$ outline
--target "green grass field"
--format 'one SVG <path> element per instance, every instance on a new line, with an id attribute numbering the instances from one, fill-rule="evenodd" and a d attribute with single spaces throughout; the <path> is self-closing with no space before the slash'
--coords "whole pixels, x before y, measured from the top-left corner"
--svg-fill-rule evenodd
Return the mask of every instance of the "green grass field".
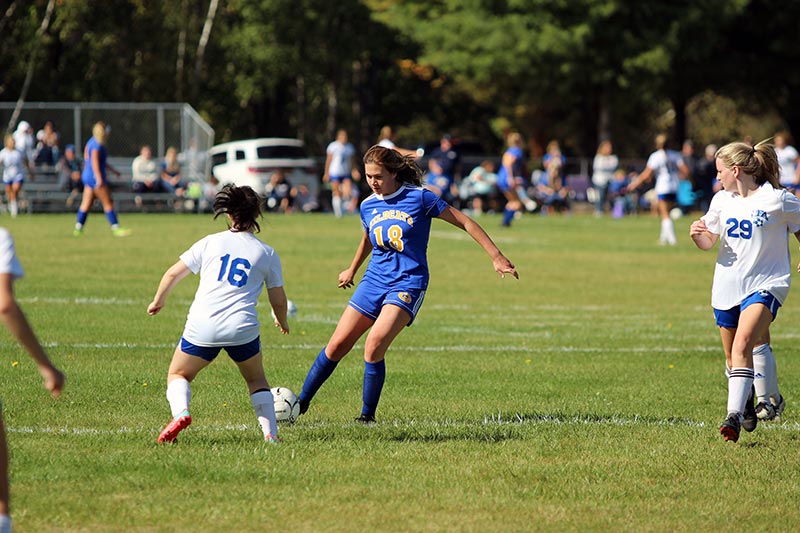
<path id="1" fill-rule="evenodd" d="M 429 251 L 432 282 L 417 322 L 396 340 L 387 357 L 387 379 L 375 427 L 354 425 L 361 403 L 362 356 L 360 343 L 321 390 L 308 413 L 282 430 L 283 446 L 266 446 L 261 439 L 244 384 L 233 364 L 223 355 L 193 383 L 192 424 L 173 446 L 158 446 L 155 439 L 170 415 L 164 392 L 167 367 L 198 281 L 190 277 L 177 287 L 161 314 L 151 318 L 145 311 L 163 271 L 198 238 L 225 226 L 205 215 L 122 215 L 122 222 L 135 231 L 126 239 L 113 239 L 101 214 L 91 214 L 84 237 L 72 238 L 72 215 L 42 215 L 0 220 L 14 235 L 27 276 L 16 284 L 17 296 L 52 358 L 69 375 L 65 393 L 55 401 L 45 392 L 32 362 L 4 331 L 0 333 L 0 383 L 12 458 L 12 510 L 17 531 L 572 531 L 601 530 L 670 531 L 721 530 L 798 530 L 800 523 L 797 501 L 800 389 L 797 295 L 790 297 L 771 330 L 787 409 L 780 423 L 763 424 L 735 444 L 724 442 L 717 429 L 726 411 L 724 360 L 708 302 L 716 252 L 697 251 L 688 237 L 689 218 L 676 222 L 681 244 L 674 248 L 657 246 L 658 221 L 648 216 L 623 220 L 529 216 L 502 230 L 495 216 L 478 219 L 520 271 L 521 280 L 498 279 L 486 254 L 464 233 L 441 222 L 434 223 Z M 336 288 L 337 274 L 350 263 L 361 232 L 358 219 L 318 215 L 266 216 L 260 237 L 280 251 L 288 295 L 300 308 L 290 336 L 280 336 L 270 323 L 266 296 L 262 297 L 262 338 L 269 383 L 298 391 L 311 362 L 330 335 L 350 293 Z"/>

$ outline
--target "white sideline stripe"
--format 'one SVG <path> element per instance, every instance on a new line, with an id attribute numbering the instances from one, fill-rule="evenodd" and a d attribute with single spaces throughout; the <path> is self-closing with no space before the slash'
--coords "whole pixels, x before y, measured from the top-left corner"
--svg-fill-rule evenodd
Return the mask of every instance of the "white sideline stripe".
<path id="1" fill-rule="evenodd" d="M 715 352 L 720 350 L 719 346 L 667 347 L 660 347 L 656 350 L 652 347 L 641 347 L 619 348 L 569 346 L 547 347 L 501 345 L 482 346 L 475 345 L 444 345 L 440 346 L 399 346 L 390 348 L 394 352 L 431 352 L 435 353 L 446 352 L 479 352 L 489 350 L 497 350 L 506 352 L 533 353 L 668 353 Z M 174 343 L 151 344 L 129 343 L 63 343 L 51 342 L 42 344 L 47 348 L 84 348 L 107 349 L 172 349 L 178 344 Z M 277 344 L 263 343 L 262 348 L 265 353 L 275 349 L 294 349 L 318 351 L 321 344 Z M 358 351 L 364 346 L 360 344 L 356 344 L 352 350 Z"/>
<path id="2" fill-rule="evenodd" d="M 605 418 L 584 417 L 580 416 L 563 417 L 544 415 L 533 418 L 517 415 L 503 416 L 498 414 L 485 416 L 483 421 L 460 421 L 450 420 L 440 421 L 421 420 L 379 422 L 378 426 L 390 426 L 395 428 L 440 429 L 451 429 L 514 426 L 601 426 L 632 427 L 637 426 L 707 428 L 706 422 L 687 419 L 671 419 L 649 420 L 635 416 L 631 417 L 612 416 Z M 139 434 L 157 435 L 161 427 L 123 427 L 116 429 L 109 429 L 66 427 L 10 427 L 6 429 L 11 433 L 24 434 L 53 434 L 83 436 Z M 255 423 L 251 425 L 241 424 L 199 424 L 193 429 L 200 432 L 220 433 L 234 431 L 259 433 L 258 427 Z M 788 423 L 759 424 L 759 431 L 780 431 L 795 432 L 800 431 L 800 422 Z M 320 430 L 351 427 L 353 423 L 316 422 L 310 425 L 304 425 L 299 429 Z"/>

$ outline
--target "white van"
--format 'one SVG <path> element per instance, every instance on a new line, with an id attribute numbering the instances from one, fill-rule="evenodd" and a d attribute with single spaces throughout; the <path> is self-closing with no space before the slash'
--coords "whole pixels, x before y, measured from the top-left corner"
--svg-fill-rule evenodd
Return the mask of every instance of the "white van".
<path id="1" fill-rule="evenodd" d="M 263 195 L 274 171 L 280 169 L 284 172 L 288 181 L 295 187 L 304 183 L 315 197 L 319 193 L 321 180 L 314 160 L 309 157 L 301 140 L 289 138 L 262 138 L 258 139 L 235 141 L 216 145 L 209 150 L 212 174 L 222 185 L 232 183 L 238 186 L 250 186 L 258 193 Z"/>

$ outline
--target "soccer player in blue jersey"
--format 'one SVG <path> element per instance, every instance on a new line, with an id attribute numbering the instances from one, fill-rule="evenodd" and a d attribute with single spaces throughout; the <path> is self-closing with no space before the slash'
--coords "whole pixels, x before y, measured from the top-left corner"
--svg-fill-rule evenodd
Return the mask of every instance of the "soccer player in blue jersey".
<path id="1" fill-rule="evenodd" d="M 375 421 L 375 414 L 385 378 L 385 355 L 394 338 L 413 321 L 422 303 L 428 284 L 427 248 L 432 218 L 439 218 L 467 232 L 492 258 L 494 268 L 503 278 L 507 273 L 519 278 L 515 267 L 501 252 L 482 228 L 473 220 L 421 186 L 422 171 L 412 157 L 402 155 L 395 150 L 377 145 L 368 150 L 364 157 L 366 181 L 374 193 L 364 200 L 360 208 L 363 230 L 362 237 L 351 265 L 338 276 L 338 286 L 343 289 L 354 286 L 355 273 L 371 253 L 371 258 L 365 272 L 326 347 L 319 353 L 306 378 L 299 396 L 301 414 L 307 411 L 311 399 L 362 335 L 369 330 L 364 351 L 365 367 L 361 415 L 356 421 L 367 424 Z"/>
<path id="2" fill-rule="evenodd" d="M 129 235 L 130 230 L 122 228 L 119 224 L 107 178 L 107 169 L 119 176 L 120 172 L 107 162 L 107 150 L 105 146 L 108 134 L 107 125 L 102 121 L 95 124 L 92 131 L 93 137 L 86 143 L 84 153 L 84 167 L 81 178 L 84 185 L 83 197 L 77 215 L 74 231 L 74 236 L 81 236 L 90 210 L 96 198 L 100 200 L 106 217 L 115 236 L 122 237 Z"/>
<path id="3" fill-rule="evenodd" d="M 182 336 L 174 351 L 168 373 L 167 398 L 173 417 L 158 437 L 158 443 L 174 442 L 178 434 L 193 422 L 188 409 L 191 396 L 190 384 L 199 372 L 213 361 L 223 347 L 236 364 L 247 385 L 252 405 L 266 442 L 280 443 L 274 410 L 274 401 L 263 367 L 260 338 L 260 328 L 256 307 L 258 298 L 265 286 L 274 315 L 275 325 L 284 334 L 288 334 L 287 303 L 280 260 L 275 250 L 258 239 L 253 233 L 260 230 L 258 222 L 263 201 L 250 187 L 227 185 L 216 196 L 214 206 L 215 218 L 223 214 L 229 219 L 229 229 L 203 238 L 182 254 L 177 262 L 164 273 L 154 298 L 146 311 L 153 316 L 163 308 L 172 289 L 191 273 L 200 274 L 200 282 L 188 315 Z"/>
<path id="4" fill-rule="evenodd" d="M 508 135 L 507 140 L 508 148 L 503 154 L 500 168 L 497 175 L 497 186 L 506 199 L 506 205 L 503 212 L 502 226 L 509 227 L 517 212 L 521 210 L 522 202 L 517 191 L 517 186 L 525 172 L 525 168 L 522 137 L 519 133 L 513 132 Z"/>

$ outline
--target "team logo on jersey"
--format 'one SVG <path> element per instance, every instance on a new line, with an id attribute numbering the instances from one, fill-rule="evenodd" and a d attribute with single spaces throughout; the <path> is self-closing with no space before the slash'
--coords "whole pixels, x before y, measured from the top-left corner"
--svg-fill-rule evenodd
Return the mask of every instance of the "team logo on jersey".
<path id="1" fill-rule="evenodd" d="M 397 297 L 402 301 L 408 304 L 410 304 L 412 300 L 412 298 L 410 294 L 406 292 L 401 292 L 397 294 Z"/>
<path id="2" fill-rule="evenodd" d="M 378 210 L 374 208 L 371 213 L 371 215 L 374 215 L 378 213 Z"/>
<path id="3" fill-rule="evenodd" d="M 768 219 L 768 215 L 765 211 L 761 210 L 754 210 L 751 214 L 751 219 L 755 226 L 759 227 L 763 226 Z"/>

